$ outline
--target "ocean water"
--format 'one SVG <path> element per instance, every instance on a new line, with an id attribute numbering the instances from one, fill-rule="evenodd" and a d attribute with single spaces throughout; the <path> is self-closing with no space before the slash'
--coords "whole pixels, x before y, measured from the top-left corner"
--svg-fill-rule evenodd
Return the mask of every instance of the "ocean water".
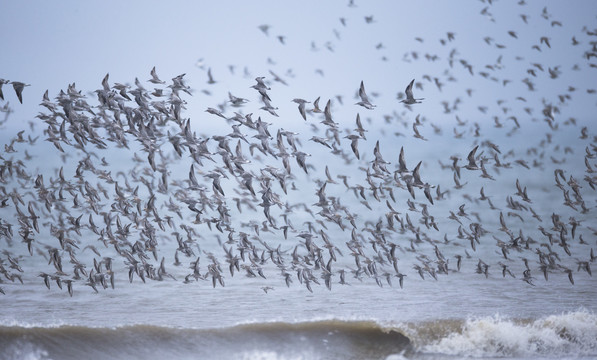
<path id="1" fill-rule="evenodd" d="M 225 358 L 248 359 L 433 359 L 475 358 L 480 359 L 502 358 L 511 359 L 593 359 L 596 349 L 595 314 L 582 310 L 530 319 L 514 319 L 496 315 L 465 319 L 448 319 L 403 323 L 356 320 L 316 320 L 301 322 L 253 322 L 228 327 L 198 328 L 146 325 L 129 325 L 106 327 L 93 327 L 69 325 L 42 326 L 36 325 L 1 326 L 0 330 L 3 359 L 78 359 L 84 357 L 99 359 L 157 359 L 165 357 L 174 357 L 182 359 L 218 359 Z"/>

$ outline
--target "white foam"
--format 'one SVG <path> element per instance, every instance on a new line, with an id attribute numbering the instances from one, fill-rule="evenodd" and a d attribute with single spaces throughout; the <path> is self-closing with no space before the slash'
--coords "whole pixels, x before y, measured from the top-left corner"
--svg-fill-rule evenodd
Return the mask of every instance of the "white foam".
<path id="1" fill-rule="evenodd" d="M 582 310 L 560 315 L 553 315 L 527 322 L 501 318 L 500 316 L 486 317 L 467 320 L 460 332 L 451 333 L 436 342 L 424 346 L 421 350 L 425 352 L 462 356 L 483 357 L 519 356 L 546 355 L 550 356 L 567 355 L 590 356 L 597 355 L 597 316 L 593 313 Z"/>
<path id="2" fill-rule="evenodd" d="M 315 359 L 311 356 L 307 356 L 303 354 L 290 355 L 286 355 L 280 354 L 275 351 L 265 350 L 253 350 L 249 351 L 246 351 L 240 354 L 236 354 L 234 357 L 239 359 L 248 360 L 294 360 Z"/>
<path id="3" fill-rule="evenodd" d="M 409 359 L 400 354 L 392 354 L 385 358 L 385 360 L 406 360 Z"/>
<path id="4" fill-rule="evenodd" d="M 265 319 L 255 319 L 257 318 L 239 320 L 232 326 L 259 324 L 270 324 L 281 323 L 296 324 L 313 323 L 329 321 L 348 322 L 357 322 L 364 321 L 377 323 L 380 327 L 384 327 L 384 322 L 378 320 L 378 319 L 367 316 L 357 315 L 352 314 L 352 315 L 339 316 L 332 314 L 327 314 L 323 315 L 316 315 L 308 317 L 288 317 L 286 316 L 272 317 Z"/>
<path id="5" fill-rule="evenodd" d="M 33 328 L 57 328 L 62 326 L 67 325 L 64 321 L 55 321 L 51 323 L 26 322 L 14 319 L 0 319 L 0 326 L 7 327 Z"/>
<path id="6" fill-rule="evenodd" d="M 7 348 L 2 350 L 4 356 L 6 356 L 5 359 L 13 360 L 52 360 L 48 356 L 48 352 L 40 347 L 29 342 L 23 342 L 19 341 L 19 342 L 11 344 Z"/>

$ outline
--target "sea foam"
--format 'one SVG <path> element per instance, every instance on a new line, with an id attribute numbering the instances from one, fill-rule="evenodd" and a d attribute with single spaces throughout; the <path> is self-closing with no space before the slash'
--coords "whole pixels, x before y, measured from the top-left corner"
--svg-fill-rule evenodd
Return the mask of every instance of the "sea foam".
<path id="1" fill-rule="evenodd" d="M 471 319 L 465 321 L 460 331 L 456 331 L 421 347 L 421 352 L 472 357 L 535 356 L 539 355 L 552 357 L 567 356 L 592 356 L 597 355 L 597 315 L 587 311 L 581 310 L 559 315 L 552 315 L 533 320 L 515 320 L 502 317 L 498 315 Z"/>

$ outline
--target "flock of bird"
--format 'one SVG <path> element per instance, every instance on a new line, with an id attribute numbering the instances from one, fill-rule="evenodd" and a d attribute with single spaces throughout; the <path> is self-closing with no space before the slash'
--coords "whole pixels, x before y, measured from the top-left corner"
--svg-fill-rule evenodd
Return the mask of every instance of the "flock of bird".
<path id="1" fill-rule="evenodd" d="M 268 278 L 265 293 L 279 285 L 300 284 L 311 292 L 314 284 L 332 287 L 358 281 L 373 281 L 380 286 L 391 286 L 394 278 L 402 289 L 406 277 L 437 280 L 450 273 L 471 271 L 485 277 L 514 278 L 532 286 L 541 278 L 567 276 L 572 286 L 576 273 L 590 277 L 597 229 L 591 227 L 595 209 L 597 138 L 584 126 L 572 145 L 551 143 L 561 127 L 575 128 L 575 121 L 559 119 L 559 107 L 571 100 L 572 90 L 553 102 L 545 101 L 540 113 L 550 130 L 536 146 L 529 144 L 526 157 L 479 135 L 483 127 L 474 123 L 472 143 L 464 162 L 460 154 L 440 154 L 439 158 L 407 162 L 408 148 L 384 152 L 375 132 L 365 126 L 357 110 L 354 129 L 343 130 L 334 117 L 335 102 L 330 99 L 320 108 L 320 97 L 291 99 L 298 107 L 297 121 L 312 123 L 313 135 L 276 128 L 277 109 L 272 82 L 265 76 L 256 77 L 252 88 L 261 105 L 229 93 L 225 104 L 204 110 L 227 124 L 229 130 L 219 134 L 197 135 L 195 122 L 184 113 L 193 93 L 183 73 L 167 82 L 159 77 L 154 66 L 147 81 L 135 80 L 133 85 L 110 82 L 107 74 L 92 97 L 72 84 L 52 98 L 46 90 L 35 125 L 44 124 L 43 137 L 48 144 L 39 144 L 35 133 L 18 132 L 0 154 L 0 274 L 1 294 L 23 282 L 36 281 L 49 289 L 64 289 L 72 297 L 75 289 L 97 291 L 114 287 L 118 278 L 132 282 L 179 281 L 189 284 L 207 281 L 212 287 L 223 286 L 228 277 Z M 416 98 L 413 92 L 423 91 L 423 85 L 412 79 L 395 105 L 419 113 L 414 120 L 397 113 L 372 115 L 387 122 L 387 127 L 412 126 L 415 140 L 427 140 L 417 129 L 430 124 L 439 137 L 443 128 L 425 119 L 425 105 L 437 100 Z M 539 191 L 530 185 L 529 170 L 543 176 L 548 163 L 555 167 L 552 186 L 547 195 L 552 208 L 533 209 Z M 34 172 L 34 158 L 26 149 L 44 145 L 64 161 L 57 167 Z M 355 109 L 375 113 L 381 111 L 360 82 Z M 584 169 L 553 157 L 563 147 L 566 154 L 584 148 Z M 586 30 L 577 37 L 587 38 L 586 62 L 597 55 L 597 31 Z M 43 258 L 48 268 L 28 280 L 24 274 L 36 258 Z M 5 100 L 1 85 L 11 83 L 21 104 L 25 82 L 0 80 L 0 99 Z M 440 162 L 442 177 L 424 176 L 423 169 L 434 161 Z M 452 52 L 448 60 L 450 67 L 459 63 L 473 75 L 473 65 Z M 543 123 L 523 122 L 523 115 L 510 115 L 514 129 Z M 457 117 L 454 138 L 463 138 L 467 123 Z M 496 116 L 486 127 L 505 128 L 505 124 Z M 458 114 L 458 104 L 444 104 L 447 114 Z M 561 26 L 545 9 L 541 15 L 554 26 Z M 550 77 L 561 77 L 562 69 L 549 67 Z M 425 76 L 439 88 L 446 85 L 437 77 Z M 531 77 L 544 68 L 536 63 L 528 72 Z M 536 46 L 558 46 L 545 38 Z M 492 187 L 505 196 L 485 195 Z M 501 179 L 516 177 L 515 184 L 506 185 Z M 309 147 L 327 155 L 310 156 Z M 477 70 L 476 74 L 490 79 L 494 76 Z M 533 82 L 527 77 L 523 81 L 533 91 Z M 57 166 L 44 155 L 45 166 Z M 441 44 L 455 40 L 453 32 Z M 346 175 L 339 172 L 347 167 L 353 170 Z M 215 83 L 209 69 L 208 84 Z M 376 142 L 370 155 L 369 140 Z M 482 15 L 491 16 L 487 7 Z M 267 25 L 259 28 L 267 34 Z"/>

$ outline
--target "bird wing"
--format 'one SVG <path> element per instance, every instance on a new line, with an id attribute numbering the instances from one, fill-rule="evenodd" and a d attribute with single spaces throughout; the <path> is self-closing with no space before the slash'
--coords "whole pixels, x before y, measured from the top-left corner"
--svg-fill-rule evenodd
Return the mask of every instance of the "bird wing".
<path id="1" fill-rule="evenodd" d="M 367 94 L 366 94 L 363 81 L 362 80 L 360 85 L 359 92 L 359 96 L 362 100 L 364 102 L 369 102 L 369 100 Z"/>
<path id="2" fill-rule="evenodd" d="M 408 100 L 409 99 L 414 99 L 412 89 L 414 83 L 414 79 L 413 79 L 406 88 L 405 91 Z"/>

